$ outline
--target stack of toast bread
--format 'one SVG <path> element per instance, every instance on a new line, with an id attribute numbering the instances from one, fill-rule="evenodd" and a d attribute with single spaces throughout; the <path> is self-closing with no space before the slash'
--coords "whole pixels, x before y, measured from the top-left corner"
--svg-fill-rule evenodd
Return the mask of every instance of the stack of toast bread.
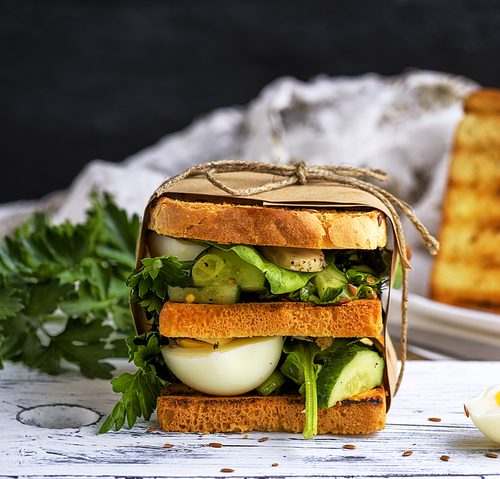
<path id="1" fill-rule="evenodd" d="M 226 202 L 192 201 L 167 195 L 154 201 L 150 206 L 146 227 L 157 234 L 171 237 L 233 244 L 283 246 L 301 248 L 374 250 L 386 246 L 387 234 L 385 217 L 380 211 L 366 208 L 322 209 L 288 208 Z M 166 301 L 160 314 L 159 329 L 162 336 L 169 338 L 231 338 L 265 336 L 328 338 L 377 337 L 383 330 L 383 313 L 380 298 L 374 297 L 349 301 L 344 304 L 319 305 L 289 301 L 271 301 L 259 303 L 206 304 Z M 236 396 L 215 396 L 196 391 L 181 383 L 174 383 L 169 387 L 164 387 L 157 403 L 158 420 L 161 428 L 166 431 L 197 432 L 203 433 L 258 430 L 265 431 L 299 432 L 305 429 L 305 398 L 296 391 L 274 396 L 263 396 L 250 392 Z M 386 389 L 381 385 L 337 403 L 332 407 L 318 410 L 318 433 L 366 433 L 385 428 L 386 408 Z"/>
<path id="2" fill-rule="evenodd" d="M 465 101 L 463 117 L 456 130 L 449 168 L 449 176 L 443 206 L 442 221 L 439 238 L 441 246 L 433 267 L 430 284 L 430 296 L 433 300 L 462 307 L 488 310 L 500 313 L 500 90 L 488 89 L 479 89 L 471 94 Z"/>

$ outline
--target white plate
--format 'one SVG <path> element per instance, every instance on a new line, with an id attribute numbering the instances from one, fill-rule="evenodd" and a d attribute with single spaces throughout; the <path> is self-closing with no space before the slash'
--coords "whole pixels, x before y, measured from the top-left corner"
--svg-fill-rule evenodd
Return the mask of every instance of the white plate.
<path id="1" fill-rule="evenodd" d="M 475 331 L 481 331 L 487 333 L 491 333 L 500 334 L 500 315 L 496 314 L 453 306 L 433 301 L 427 298 L 414 294 L 409 293 L 408 312 L 409 320 L 414 322 L 415 327 L 418 323 L 419 319 L 430 319 L 453 326 Z M 400 315 L 401 290 L 393 290 L 391 293 L 391 301 L 389 321 L 394 320 L 399 321 L 399 317 L 394 319 L 392 312 L 396 309 Z"/>
<path id="2" fill-rule="evenodd" d="M 500 315 L 486 312 L 457 307 L 436 302 L 416 294 L 409 294 L 408 309 L 408 335 L 410 344 L 413 339 L 419 339 L 422 346 L 422 334 L 412 334 L 412 330 L 419 333 L 426 332 L 430 348 L 432 342 L 437 343 L 448 341 L 448 353 L 455 344 L 457 348 L 463 347 L 466 341 L 470 346 L 468 359 L 482 359 L 490 356 L 494 348 L 500 348 Z M 399 335 L 401 320 L 401 291 L 395 289 L 391 294 L 388 322 L 389 331 L 393 334 Z M 481 345 L 487 347 L 488 351 L 480 351 Z M 453 338 L 459 341 L 452 342 Z"/>

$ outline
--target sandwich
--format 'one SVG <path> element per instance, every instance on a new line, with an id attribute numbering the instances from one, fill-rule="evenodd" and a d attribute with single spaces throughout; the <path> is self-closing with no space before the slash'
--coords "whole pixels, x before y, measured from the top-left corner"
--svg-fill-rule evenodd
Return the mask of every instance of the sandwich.
<path id="1" fill-rule="evenodd" d="M 119 429 L 127 419 L 130 428 L 141 413 L 147 420 L 156 407 L 159 426 L 165 431 L 207 433 L 256 431 L 302 433 L 308 439 L 317 434 L 357 434 L 383 430 L 394 387 L 395 355 L 385 325 L 389 292 L 400 260 L 407 267 L 399 235 L 394 235 L 394 254 L 387 246 L 387 218 L 394 224 L 393 210 L 369 192 L 320 180 L 276 190 L 275 175 L 256 173 L 222 173 L 216 181 L 208 176 L 216 162 L 200 166 L 189 178 L 190 170 L 168 181 L 155 192 L 145 210 L 137 251 L 136 267 L 127 281 L 137 335 L 128 339 L 130 358 L 145 372 L 140 376 L 127 373 L 112 381 L 114 391 L 124 395 L 100 430 Z M 207 178 L 196 176 L 199 169 Z"/>

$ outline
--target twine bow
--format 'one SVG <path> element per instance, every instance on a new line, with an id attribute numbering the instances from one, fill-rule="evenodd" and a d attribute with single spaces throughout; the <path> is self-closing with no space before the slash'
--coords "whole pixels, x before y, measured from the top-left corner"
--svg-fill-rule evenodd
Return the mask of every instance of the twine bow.
<path id="1" fill-rule="evenodd" d="M 230 160 L 221 160 L 199 164 L 187 169 L 182 173 L 167 180 L 154 193 L 150 201 L 161 196 L 176 183 L 188 177 L 204 175 L 211 184 L 234 196 L 248 196 L 283 188 L 296 184 L 305 184 L 310 180 L 321 180 L 347 186 L 368 192 L 379 199 L 391 213 L 396 237 L 401 247 L 399 253 L 407 263 L 404 235 L 400 219 L 396 211 L 395 206 L 408 218 L 419 232 L 424 243 L 432 255 L 437 254 L 439 247 L 438 242 L 418 219 L 412 207 L 382 188 L 361 179 L 365 177 L 384 182 L 389 180 L 388 174 L 381 170 L 370 168 L 362 168 L 336 165 L 308 166 L 306 162 L 300 161 L 293 165 L 282 165 L 257 162 Z M 280 181 L 273 181 L 260 186 L 239 190 L 231 188 L 215 178 L 214 174 L 228 172 L 254 172 L 271 174 L 285 178 Z M 401 383 L 406 360 L 408 291 L 407 270 L 403 267 L 402 284 L 402 300 L 401 304 L 402 320 L 401 343 L 401 367 L 395 389 L 396 393 Z"/>

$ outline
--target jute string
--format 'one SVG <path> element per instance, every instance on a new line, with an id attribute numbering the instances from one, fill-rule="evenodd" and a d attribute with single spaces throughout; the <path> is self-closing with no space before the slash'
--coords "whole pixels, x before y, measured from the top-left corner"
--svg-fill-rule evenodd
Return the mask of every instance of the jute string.
<path id="1" fill-rule="evenodd" d="M 310 180 L 321 180 L 347 186 L 368 192 L 379 199 L 390 212 L 393 220 L 394 232 L 400 246 L 399 253 L 407 263 L 405 243 L 401 222 L 395 208 L 396 207 L 409 219 L 420 234 L 423 242 L 431 254 L 437 254 L 439 247 L 438 242 L 418 219 L 412 207 L 382 188 L 361 179 L 366 177 L 383 182 L 390 180 L 388 174 L 379 169 L 324 165 L 320 166 L 309 166 L 303 161 L 298 162 L 294 165 L 282 165 L 257 162 L 230 160 L 221 160 L 199 164 L 187 169 L 182 173 L 167 180 L 154 193 L 151 200 L 159 197 L 176 183 L 189 177 L 196 176 L 205 176 L 210 183 L 229 194 L 240 197 L 253 195 L 283 188 L 297 184 L 305 184 Z M 260 186 L 239 190 L 231 188 L 215 178 L 215 174 L 229 172 L 253 172 L 270 174 L 285 178 L 278 181 L 273 181 Z M 401 341 L 401 367 L 396 384 L 395 391 L 399 389 L 404 371 L 407 353 L 407 318 L 408 290 L 407 271 L 403 267 L 402 284 L 402 297 L 401 308 L 402 318 Z"/>

